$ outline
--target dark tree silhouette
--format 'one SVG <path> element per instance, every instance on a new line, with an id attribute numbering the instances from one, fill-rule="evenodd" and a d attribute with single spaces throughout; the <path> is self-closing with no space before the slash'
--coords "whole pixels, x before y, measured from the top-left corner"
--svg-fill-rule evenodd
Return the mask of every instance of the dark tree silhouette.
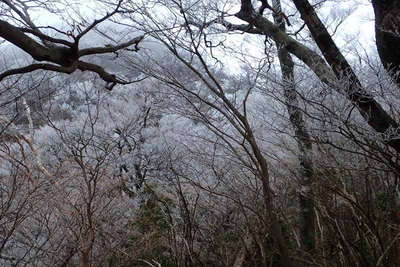
<path id="1" fill-rule="evenodd" d="M 99 19 L 95 20 L 84 28 L 78 27 L 76 35 L 70 31 L 67 32 L 56 29 L 51 26 L 47 26 L 68 37 L 65 39 L 52 37 L 44 33 L 41 28 L 35 25 L 31 19 L 29 13 L 29 8 L 21 1 L 2 0 L 0 3 L 4 5 L 18 16 L 18 20 L 23 22 L 24 26 L 20 27 L 13 25 L 7 21 L 0 19 L 0 37 L 1 37 L 26 52 L 36 61 L 46 63 L 35 63 L 24 67 L 8 70 L 0 74 L 0 81 L 9 76 L 18 74 L 22 74 L 39 70 L 45 70 L 71 74 L 77 70 L 97 73 L 107 84 L 106 88 L 110 90 L 117 84 L 128 84 L 136 81 L 127 81 L 119 78 L 115 75 L 108 72 L 101 66 L 82 60 L 84 56 L 99 54 L 114 53 L 120 50 L 132 47 L 134 51 L 138 51 L 138 44 L 144 37 L 143 35 L 135 37 L 126 42 L 115 45 L 108 45 L 101 47 L 92 47 L 81 49 L 79 47 L 81 39 L 88 33 L 93 30 L 101 23 L 109 19 L 120 11 L 121 6 L 124 1 L 120 0 L 112 11 Z"/>

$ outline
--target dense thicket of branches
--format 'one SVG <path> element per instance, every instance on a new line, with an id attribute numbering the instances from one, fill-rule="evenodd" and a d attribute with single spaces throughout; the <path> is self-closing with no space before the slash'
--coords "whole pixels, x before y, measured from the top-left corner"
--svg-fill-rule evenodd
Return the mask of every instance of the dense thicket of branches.
<path id="1" fill-rule="evenodd" d="M 400 266 L 400 147 L 399 128 L 400 108 L 399 55 L 400 25 L 398 1 L 373 1 L 360 7 L 357 1 L 262 0 L 192 1 L 161 0 L 151 1 L 78 1 L 2 0 L 0 4 L 0 46 L 2 50 L 0 68 L 0 266 L 108 266 L 227 266 Z M 375 36 L 366 36 L 375 43 L 372 49 L 357 41 L 357 35 L 348 43 L 347 19 L 363 21 L 356 13 L 360 10 L 369 10 L 375 21 Z"/>

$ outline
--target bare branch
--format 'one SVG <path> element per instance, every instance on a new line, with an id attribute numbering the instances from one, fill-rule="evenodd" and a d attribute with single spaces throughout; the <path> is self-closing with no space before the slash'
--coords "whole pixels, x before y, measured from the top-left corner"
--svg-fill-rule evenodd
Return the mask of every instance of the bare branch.
<path id="1" fill-rule="evenodd" d="M 107 82 L 106 90 L 107 89 L 111 91 L 116 84 L 120 84 L 124 85 L 142 81 L 143 80 L 147 78 L 147 77 L 132 81 L 126 81 L 119 78 L 115 75 L 108 72 L 103 68 L 97 65 L 90 63 L 82 61 L 78 61 L 77 64 L 77 68 L 82 71 L 89 71 L 97 73 L 103 80 Z"/>
<path id="2" fill-rule="evenodd" d="M 26 28 L 19 28 L 19 30 L 23 32 L 32 34 L 38 37 L 42 40 L 45 40 L 54 43 L 62 44 L 72 48 L 73 46 L 74 48 L 74 43 L 68 41 L 63 39 L 55 38 L 48 36 L 37 30 Z"/>
<path id="3" fill-rule="evenodd" d="M 204 23 L 197 22 L 191 19 L 187 19 L 187 24 L 192 25 L 200 29 L 203 29 L 208 27 L 212 25 L 213 24 L 219 24 L 225 27 L 227 31 L 238 31 L 247 33 L 252 34 L 264 34 L 262 31 L 249 24 L 234 24 L 227 21 L 222 17 L 219 18 L 215 19 L 214 19 L 208 22 L 204 22 Z"/>
<path id="4" fill-rule="evenodd" d="M 46 60 L 56 62 L 59 64 L 55 54 L 48 48 L 42 45 L 22 32 L 20 29 L 3 20 L 0 20 L 0 36 L 6 40 L 17 46 L 29 54 L 35 59 L 39 61 L 43 61 Z"/>
<path id="5" fill-rule="evenodd" d="M 15 4 L 12 3 L 8 0 L 2 0 L 2 2 L 3 2 L 21 18 L 27 25 L 33 29 L 37 28 L 30 18 L 27 12 L 27 8 L 22 2 L 22 5 L 24 5 L 23 12 L 22 12 L 17 8 Z"/>
<path id="6" fill-rule="evenodd" d="M 260 0 L 261 4 L 260 8 L 259 8 L 258 12 L 260 15 L 264 15 L 263 14 L 266 8 L 267 9 L 268 9 L 275 13 L 277 13 L 269 4 L 267 0 Z"/>
<path id="7" fill-rule="evenodd" d="M 115 84 L 129 84 L 130 82 L 119 79 L 114 75 L 107 72 L 100 66 L 82 61 L 78 61 L 80 57 L 96 54 L 114 53 L 122 49 L 126 49 L 131 46 L 134 46 L 133 51 L 138 51 L 138 44 L 144 39 L 144 35 L 138 36 L 127 42 L 113 46 L 95 47 L 79 50 L 78 43 L 83 34 L 94 27 L 94 22 L 93 27 L 89 27 L 78 36 L 74 37 L 75 43 L 70 42 L 62 39 L 54 38 L 44 34 L 38 30 L 26 28 L 19 28 L 12 25 L 6 21 L 0 19 L 0 36 L 28 53 L 34 59 L 38 61 L 47 61 L 56 64 L 32 64 L 28 66 L 14 69 L 6 71 L 0 74 L 0 81 L 7 77 L 12 75 L 28 73 L 41 69 L 70 74 L 77 69 L 84 71 L 91 71 L 96 73 L 111 86 L 106 86 L 110 91 Z M 39 43 L 25 33 L 32 34 L 52 45 L 43 45 Z M 117 12 L 116 10 L 95 23 L 99 23 Z M 66 45 L 60 47 L 58 44 Z M 119 5 L 123 2 L 120 0 Z"/>
<path id="8" fill-rule="evenodd" d="M 76 70 L 76 67 L 66 67 L 58 66 L 50 64 L 32 64 L 25 67 L 18 68 L 9 70 L 4 72 L 0 74 L 0 81 L 9 76 L 28 73 L 38 70 L 46 70 L 70 74 Z"/>
<path id="9" fill-rule="evenodd" d="M 119 0 L 115 8 L 112 12 L 107 14 L 103 17 L 100 19 L 96 20 L 84 30 L 74 38 L 76 43 L 79 42 L 80 39 L 91 30 L 97 26 L 99 24 L 103 22 L 117 13 L 123 1 L 124 0 Z"/>
<path id="10" fill-rule="evenodd" d="M 248 24 L 234 24 L 230 23 L 225 20 L 221 20 L 220 24 L 224 26 L 225 26 L 228 31 L 239 31 L 248 33 L 253 34 L 263 34 L 263 32 L 252 25 Z"/>
<path id="11" fill-rule="evenodd" d="M 93 47 L 85 49 L 80 50 L 78 54 L 79 57 L 95 54 L 99 54 L 112 53 L 122 49 L 128 48 L 130 46 L 135 45 L 135 51 L 139 50 L 137 46 L 142 41 L 144 37 L 144 34 L 140 36 L 136 37 L 129 41 L 118 45 L 113 46 L 111 45 L 107 45 L 104 47 Z"/>

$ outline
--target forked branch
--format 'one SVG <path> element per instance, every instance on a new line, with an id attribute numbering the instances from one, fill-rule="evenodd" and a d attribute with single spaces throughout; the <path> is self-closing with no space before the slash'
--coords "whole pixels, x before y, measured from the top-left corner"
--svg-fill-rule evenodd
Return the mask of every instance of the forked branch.
<path id="1" fill-rule="evenodd" d="M 24 67 L 3 71 L 0 75 L 0 81 L 10 76 L 14 75 L 23 74 L 39 70 L 44 70 L 70 74 L 77 70 L 94 72 L 100 76 L 107 84 L 106 88 L 110 90 L 117 84 L 128 84 L 137 81 L 127 81 L 117 78 L 117 76 L 108 72 L 101 66 L 83 61 L 80 58 L 85 56 L 98 54 L 115 53 L 121 50 L 131 48 L 130 50 L 135 51 L 139 50 L 138 45 L 143 40 L 144 35 L 138 36 L 124 43 L 113 45 L 107 45 L 103 47 L 91 47 L 83 49 L 79 49 L 79 42 L 82 37 L 101 23 L 118 13 L 123 0 L 119 0 L 113 11 L 96 20 L 74 37 L 71 33 L 68 36 L 75 41 L 69 41 L 64 39 L 52 37 L 40 31 L 38 27 L 34 25 L 30 18 L 27 10 L 20 10 L 8 1 L 4 1 L 25 23 L 26 27 L 17 27 L 4 20 L 0 20 L 0 37 L 18 47 L 30 55 L 34 60 L 47 63 L 35 63 Z M 41 40 L 41 42 L 36 41 L 35 37 Z"/>

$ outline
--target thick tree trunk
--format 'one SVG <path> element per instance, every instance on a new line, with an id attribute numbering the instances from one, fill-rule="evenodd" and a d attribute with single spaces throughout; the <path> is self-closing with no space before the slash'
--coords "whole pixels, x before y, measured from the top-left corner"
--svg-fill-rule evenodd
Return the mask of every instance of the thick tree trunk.
<path id="1" fill-rule="evenodd" d="M 92 267 L 90 259 L 90 250 L 88 249 L 86 249 L 81 252 L 82 256 L 81 254 L 81 266 L 84 267 Z"/>
<path id="2" fill-rule="evenodd" d="M 376 44 L 380 59 L 383 65 L 399 88 L 400 86 L 400 74 L 399 76 L 400 68 L 400 1 L 396 0 L 373 0 L 372 3 L 375 15 L 375 24 Z"/>
<path id="3" fill-rule="evenodd" d="M 301 248 L 306 252 L 310 252 L 314 250 L 315 246 L 315 219 L 314 206 L 313 189 L 314 171 L 312 159 L 312 143 L 303 118 L 302 111 L 299 107 L 296 90 L 294 82 L 294 63 L 289 53 L 285 47 L 278 43 L 276 43 L 278 51 L 278 56 L 282 73 L 283 85 L 286 106 L 289 114 L 289 118 L 292 126 L 295 131 L 295 136 L 300 153 L 298 157 L 300 164 L 300 187 L 299 194 L 300 214 L 299 219 Z M 274 20 L 281 30 L 285 32 L 285 22 L 281 14 L 281 9 L 280 0 L 272 0 L 273 7 L 277 14 L 274 14 Z"/>
<path id="4" fill-rule="evenodd" d="M 13 44 L 32 56 L 35 60 L 40 61 L 48 61 L 55 62 L 61 65 L 65 63 L 63 56 L 59 51 L 59 50 L 48 48 L 39 43 L 24 33 L 16 27 L 12 25 L 6 21 L 0 19 L 0 37 L 1 37 Z"/>
<path id="5" fill-rule="evenodd" d="M 353 70 L 338 48 L 324 25 L 319 18 L 311 4 L 306 0 L 293 0 L 293 2 L 310 31 L 313 38 L 323 54 L 326 60 L 333 70 L 337 78 L 348 84 L 346 90 L 347 96 L 358 108 L 361 114 L 371 127 L 380 133 L 385 133 L 388 139 L 387 143 L 391 146 L 398 152 L 400 152 L 400 144 L 398 140 L 399 130 L 399 126 L 384 110 L 373 98 L 369 93 L 365 91 Z"/>
<path id="6" fill-rule="evenodd" d="M 311 5 L 307 1 L 299 0 L 293 0 L 310 30 L 313 37 L 330 66 L 327 66 L 324 59 L 318 54 L 289 36 L 270 21 L 255 11 L 250 0 L 241 0 L 241 9 L 236 16 L 254 26 L 276 42 L 284 46 L 290 53 L 294 55 L 306 64 L 319 78 L 323 82 L 334 88 L 338 88 L 337 80 L 334 82 L 334 77 L 340 81 L 344 81 L 348 85 L 346 89 L 347 97 L 358 109 L 365 120 L 376 132 L 384 134 L 386 143 L 400 153 L 399 125 L 363 87 L 345 59 L 336 46 L 325 27 L 319 19 Z"/>

